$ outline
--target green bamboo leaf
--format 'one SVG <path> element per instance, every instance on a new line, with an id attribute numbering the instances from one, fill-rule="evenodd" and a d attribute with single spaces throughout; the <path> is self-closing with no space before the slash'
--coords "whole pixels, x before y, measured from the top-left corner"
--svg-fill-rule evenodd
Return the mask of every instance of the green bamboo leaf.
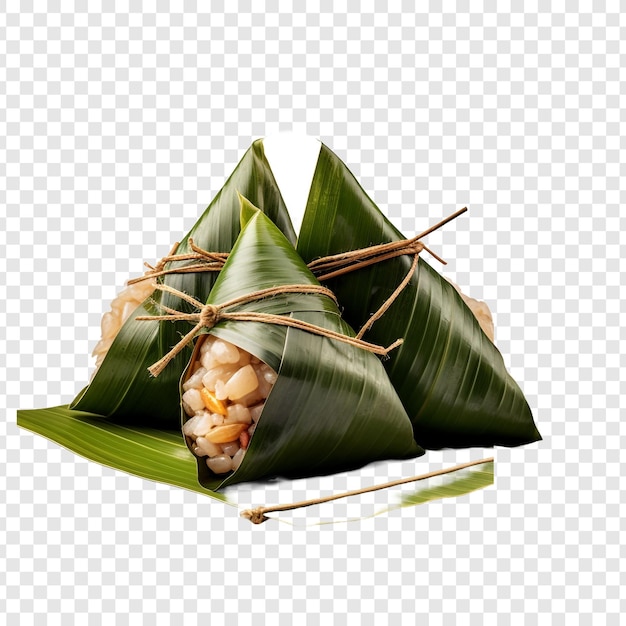
<path id="1" fill-rule="evenodd" d="M 319 475 L 354 468 L 376 460 L 392 458 L 412 458 L 424 452 L 413 440 L 411 424 L 377 357 L 370 352 L 342 342 L 300 330 L 266 323 L 222 320 L 210 332 L 257 356 L 278 372 L 278 378 L 270 394 L 239 469 L 225 479 L 212 475 L 203 458 L 198 461 L 200 483 L 214 491 L 230 484 L 276 475 L 293 477 Z M 243 219 L 247 222 L 208 298 L 208 303 L 215 305 L 266 288 L 285 285 L 319 285 L 290 242 L 264 214 L 256 212 L 244 201 Z M 244 310 L 290 316 L 353 337 L 355 332 L 343 321 L 335 304 L 328 296 L 314 294 L 290 293 L 233 307 L 230 311 Z"/>
<path id="2" fill-rule="evenodd" d="M 403 496 L 399 505 L 391 508 L 409 507 L 444 498 L 458 497 L 489 486 L 494 484 L 494 465 L 492 461 L 445 476 L 441 484 L 423 487 L 412 493 Z"/>
<path id="3" fill-rule="evenodd" d="M 151 324 L 134 320 L 139 316 L 160 314 L 160 310 L 148 299 L 131 316 L 123 326 L 92 381 L 71 404 L 72 409 L 95 413 L 129 423 L 176 428 L 179 424 L 179 409 L 178 386 L 180 376 L 191 355 L 190 349 L 183 350 L 157 380 L 149 375 L 147 368 L 179 341 L 180 334 L 189 330 L 184 323 Z M 196 245 L 210 252 L 229 252 L 240 231 L 240 206 L 239 193 L 244 194 L 266 213 L 290 241 L 295 241 L 295 233 L 279 190 L 263 151 L 262 141 L 258 140 L 249 149 L 223 187 L 192 229 L 182 240 L 177 253 L 189 253 L 188 238 L 192 237 Z M 173 274 L 162 278 L 165 284 L 205 301 L 216 279 L 215 272 L 201 273 Z M 188 310 L 189 305 L 168 293 L 154 292 L 154 301 L 178 310 Z M 188 265 L 191 261 L 179 261 L 168 264 L 167 268 Z"/>
<path id="4" fill-rule="evenodd" d="M 426 448 L 485 446 L 514 446 L 536 441 L 541 438 L 521 389 L 506 370 L 501 354 L 483 332 L 474 316 L 453 287 L 427 263 L 421 259 L 410 283 L 387 312 L 365 336 L 366 340 L 384 345 L 402 336 L 404 343 L 385 363 L 385 368 L 413 423 L 416 440 Z M 400 232 L 389 222 L 363 190 L 343 162 L 322 144 L 297 245 L 298 252 L 306 262 L 324 256 L 404 239 Z M 328 281 L 328 285 L 338 297 L 345 319 L 355 328 L 360 328 L 390 295 L 408 273 L 412 258 L 398 257 Z"/>
<path id="5" fill-rule="evenodd" d="M 109 467 L 141 477 L 194 491 L 228 503 L 227 497 L 200 486 L 197 480 L 196 462 L 184 443 L 179 430 L 160 430 L 143 426 L 131 426 L 119 424 L 94 414 L 71 410 L 66 405 L 52 408 L 33 410 L 21 410 L 17 412 L 17 425 L 43 436 L 88 459 Z"/>
<path id="6" fill-rule="evenodd" d="M 225 495 L 203 487 L 197 482 L 197 469 L 193 457 L 184 444 L 179 432 L 121 425 L 96 415 L 70 410 L 66 405 L 52 408 L 33 410 L 20 410 L 17 414 L 18 426 L 40 435 L 92 461 L 139 477 L 190 490 L 235 506 Z M 436 486 L 428 485 L 402 497 L 400 503 L 377 512 L 376 516 L 399 508 L 413 506 L 446 497 L 460 496 L 493 484 L 494 480 L 493 461 L 445 477 L 445 482 Z"/>

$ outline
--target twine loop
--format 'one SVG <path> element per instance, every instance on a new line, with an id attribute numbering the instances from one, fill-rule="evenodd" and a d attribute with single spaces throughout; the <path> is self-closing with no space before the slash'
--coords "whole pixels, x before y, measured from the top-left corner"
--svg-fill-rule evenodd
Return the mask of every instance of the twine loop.
<path id="1" fill-rule="evenodd" d="M 406 246 L 405 251 L 406 249 L 406 254 L 420 255 L 421 251 L 425 249 L 425 245 L 421 242 L 417 241 Z"/>

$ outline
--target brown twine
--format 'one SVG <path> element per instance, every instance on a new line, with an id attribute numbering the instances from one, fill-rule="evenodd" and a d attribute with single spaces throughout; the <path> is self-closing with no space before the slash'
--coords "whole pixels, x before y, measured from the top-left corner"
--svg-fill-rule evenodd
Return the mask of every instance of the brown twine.
<path id="1" fill-rule="evenodd" d="M 410 281 L 417 267 L 419 255 L 419 252 L 414 255 L 412 265 L 402 281 L 390 296 L 368 320 L 362 327 L 356 336 L 360 340 L 374 323 L 383 316 L 407 285 Z"/>
<path id="2" fill-rule="evenodd" d="M 438 229 L 467 211 L 466 206 L 411 239 L 403 240 L 376 245 L 351 251 L 322 257 L 311 262 L 307 265 L 321 282 L 370 265 L 403 255 L 418 255 L 421 251 L 425 250 L 443 264 L 447 264 L 444 260 L 423 244 L 419 240 Z"/>
<path id="3" fill-rule="evenodd" d="M 467 206 L 460 210 L 411 239 L 376 245 L 340 254 L 327 256 L 314 260 L 308 264 L 309 269 L 315 274 L 320 282 L 396 257 L 406 255 L 419 255 L 420 251 L 425 250 L 445 266 L 446 261 L 425 245 L 419 240 L 467 211 Z M 229 253 L 209 252 L 195 245 L 192 238 L 187 241 L 193 253 L 175 254 L 180 244 L 176 242 L 169 253 L 154 266 L 144 263 L 149 270 L 144 275 L 127 281 L 128 285 L 170 274 L 220 271 L 228 257 Z M 195 259 L 198 263 L 181 267 L 165 269 L 165 265 L 172 262 L 177 262 Z"/>
<path id="4" fill-rule="evenodd" d="M 188 244 L 192 251 L 191 253 L 175 254 L 180 244 L 176 241 L 169 254 L 164 257 L 154 266 L 144 262 L 144 265 L 150 269 L 142 276 L 129 280 L 128 285 L 170 274 L 180 274 L 202 272 L 220 272 L 224 264 L 228 257 L 228 253 L 219 253 L 206 251 L 195 245 L 192 238 L 189 238 Z M 165 269 L 165 265 L 172 262 L 188 261 L 190 260 L 200 261 L 198 263 L 184 266 Z"/>
<path id="5" fill-rule="evenodd" d="M 151 374 L 156 377 L 161 373 L 172 359 L 188 345 L 202 328 L 210 329 L 221 320 L 231 320 L 261 322 L 291 327 L 318 335 L 334 339 L 379 355 L 386 355 L 404 341 L 400 338 L 387 348 L 336 332 L 307 322 L 282 315 L 253 312 L 224 310 L 234 306 L 244 304 L 287 293 L 295 293 L 325 295 L 337 303 L 335 296 L 329 289 L 318 285 L 287 285 L 260 290 L 231 300 L 219 305 L 204 304 L 191 296 L 166 285 L 158 284 L 155 289 L 175 295 L 196 307 L 199 312 L 191 313 L 183 313 L 159 303 L 154 303 L 164 311 L 165 315 L 136 317 L 140 321 L 185 321 L 196 322 L 194 328 L 181 339 L 165 356 L 148 368 Z"/>
<path id="6" fill-rule="evenodd" d="M 321 282 L 400 256 L 413 255 L 413 261 L 409 270 L 396 289 L 362 327 L 355 338 L 360 341 L 373 324 L 385 314 L 409 283 L 417 267 L 419 254 L 425 250 L 442 263 L 447 263 L 421 242 L 422 238 L 438 229 L 467 211 L 466 206 L 411 239 L 392 242 L 323 257 L 310 262 L 308 266 Z M 128 285 L 141 281 L 175 273 L 189 273 L 221 270 L 229 254 L 209 252 L 195 245 L 191 237 L 188 242 L 193 252 L 177 255 L 178 241 L 173 247 L 169 254 L 161 259 L 154 267 L 146 263 L 150 270 L 144 276 L 129 280 Z M 213 318 L 224 319 L 223 314 L 217 312 L 209 314 L 205 309 L 208 305 L 198 304 L 195 300 L 191 303 L 201 310 L 200 316 L 204 315 L 208 323 L 200 326 L 210 328 L 217 322 L 211 322 Z M 175 268 L 164 269 L 167 263 L 186 260 L 198 260 L 202 263 Z M 175 320 L 190 319 L 181 317 L 182 313 L 170 309 L 165 319 Z M 250 321 L 262 321 L 274 323 L 267 319 Z M 147 319 L 157 320 L 156 316 Z M 231 312 L 229 319 L 234 319 Z M 260 315 L 251 313 L 247 315 Z"/>
<path id="7" fill-rule="evenodd" d="M 240 515 L 255 524 L 260 524 L 272 518 L 267 517 L 265 513 L 291 510 L 320 504 L 339 499 L 393 487 L 412 482 L 415 482 L 465 469 L 477 465 L 494 462 L 494 457 L 483 459 L 462 464 L 456 466 L 435 471 L 425 474 L 409 478 L 401 479 L 383 484 L 371 486 L 325 497 L 302 501 L 290 504 L 265 507 L 259 507 L 242 511 Z"/>
<path id="8" fill-rule="evenodd" d="M 369 319 L 358 332 L 357 338 L 361 339 L 367 331 L 388 310 L 410 281 L 417 267 L 419 254 L 423 250 L 429 252 L 432 256 L 445 265 L 445 261 L 422 243 L 420 239 L 445 225 L 467 211 L 466 206 L 411 239 L 376 245 L 369 247 L 319 258 L 308 264 L 309 269 L 315 274 L 319 281 L 323 282 L 350 272 L 359 270 L 370 265 L 388 260 L 399 256 L 412 255 L 414 259 L 409 270 L 401 282 L 391 295 Z"/>

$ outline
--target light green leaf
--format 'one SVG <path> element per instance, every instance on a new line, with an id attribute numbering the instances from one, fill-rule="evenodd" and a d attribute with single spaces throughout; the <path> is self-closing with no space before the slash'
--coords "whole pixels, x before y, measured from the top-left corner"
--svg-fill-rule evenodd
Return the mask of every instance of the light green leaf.
<path id="1" fill-rule="evenodd" d="M 68 405 L 36 410 L 19 410 L 17 416 L 17 425 L 43 436 L 92 461 L 144 478 L 191 490 L 229 503 L 225 496 L 204 488 L 198 483 L 196 465 L 193 454 L 186 447 L 179 430 L 163 430 L 139 426 L 122 425 L 93 414 L 70 410 Z"/>

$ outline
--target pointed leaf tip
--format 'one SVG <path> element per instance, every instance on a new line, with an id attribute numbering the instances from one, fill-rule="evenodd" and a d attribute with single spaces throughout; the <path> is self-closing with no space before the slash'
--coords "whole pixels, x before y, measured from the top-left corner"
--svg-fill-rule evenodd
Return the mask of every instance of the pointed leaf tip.
<path id="1" fill-rule="evenodd" d="M 256 214 L 260 213 L 260 210 L 256 207 L 243 195 L 237 190 L 237 194 L 239 199 L 240 205 L 240 218 L 241 228 L 243 229 L 246 225 Z"/>
<path id="2" fill-rule="evenodd" d="M 426 262 L 420 259 L 408 283 L 381 319 L 367 330 L 366 339 L 380 345 L 387 345 L 401 336 L 406 340 L 384 363 L 388 375 L 414 424 L 416 439 L 424 448 L 514 446 L 529 443 L 540 438 L 529 406 L 520 388 L 507 371 L 501 354 L 484 333 L 474 315 L 448 281 Z M 368 196 L 343 162 L 323 144 L 318 160 L 297 244 L 297 250 L 306 263 L 327 256 L 367 247 L 375 243 L 390 243 L 405 239 Z M 363 328 L 393 292 L 394 286 L 402 284 L 411 269 L 409 257 L 397 257 L 364 267 L 352 274 L 330 277 L 321 281 L 335 293 L 343 310 L 343 318 L 354 328 Z M 465 207 L 445 220 L 423 232 L 419 238 L 464 212 Z"/>

